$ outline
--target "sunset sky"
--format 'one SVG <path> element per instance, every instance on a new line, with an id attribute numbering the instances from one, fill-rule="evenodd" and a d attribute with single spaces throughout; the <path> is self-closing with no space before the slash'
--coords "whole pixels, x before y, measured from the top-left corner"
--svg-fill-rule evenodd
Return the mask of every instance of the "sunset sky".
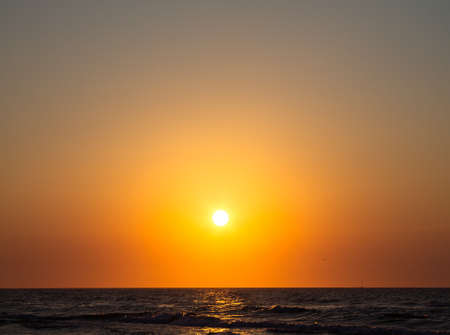
<path id="1" fill-rule="evenodd" d="M 361 286 L 421 286 L 450 286 L 450 1 L 444 1 L 103 1 L 5 1 L 0 6 L 0 287 L 108 287 Z M 210 219 L 217 208 L 228 212 L 229 223 L 219 228 Z"/>

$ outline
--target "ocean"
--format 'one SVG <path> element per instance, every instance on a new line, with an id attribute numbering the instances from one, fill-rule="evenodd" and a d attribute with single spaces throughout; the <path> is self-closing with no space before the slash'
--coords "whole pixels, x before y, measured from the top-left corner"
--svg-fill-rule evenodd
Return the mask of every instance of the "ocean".
<path id="1" fill-rule="evenodd" d="M 235 288 L 199 289 L 7 289 L 0 290 L 0 334 L 87 334 L 91 335 L 108 334 L 138 335 L 151 334 L 219 334 L 223 335 L 240 334 L 364 334 L 374 335 L 395 334 L 450 334 L 450 289 L 362 288 Z"/>

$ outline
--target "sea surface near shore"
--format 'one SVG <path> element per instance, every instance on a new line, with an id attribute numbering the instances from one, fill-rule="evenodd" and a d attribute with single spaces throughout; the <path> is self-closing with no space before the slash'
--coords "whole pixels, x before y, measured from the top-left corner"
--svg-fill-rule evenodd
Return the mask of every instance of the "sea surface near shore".
<path id="1" fill-rule="evenodd" d="M 215 289 L 205 288 L 201 289 L 26 289 L 0 290 L 0 334 L 88 334 L 92 335 L 109 334 L 137 335 L 150 334 L 302 334 L 367 334 L 371 335 L 398 334 L 433 334 L 450 335 L 450 289 L 362 288 L 268 288 Z"/>

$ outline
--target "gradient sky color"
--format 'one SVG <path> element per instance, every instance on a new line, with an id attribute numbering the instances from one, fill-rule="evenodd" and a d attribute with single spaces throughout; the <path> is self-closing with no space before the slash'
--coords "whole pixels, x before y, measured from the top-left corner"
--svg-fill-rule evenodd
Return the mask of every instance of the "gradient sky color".
<path id="1" fill-rule="evenodd" d="M 338 286 L 406 286 L 450 286 L 450 1 L 105 1 L 1 1 L 0 6 L 0 287 Z M 222 228 L 212 224 L 211 215 L 218 208 L 228 211 L 230 223 Z"/>

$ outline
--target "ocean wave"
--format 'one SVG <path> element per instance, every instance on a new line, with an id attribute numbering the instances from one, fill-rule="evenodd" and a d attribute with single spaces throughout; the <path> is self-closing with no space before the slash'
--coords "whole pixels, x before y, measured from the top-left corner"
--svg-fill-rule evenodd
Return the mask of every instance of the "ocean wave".
<path id="1" fill-rule="evenodd" d="M 410 319 L 425 319 L 429 317 L 429 315 L 428 314 L 424 314 L 405 312 L 391 312 L 389 313 L 385 313 L 380 316 L 381 318 L 385 318 L 397 320 Z"/>
<path id="2" fill-rule="evenodd" d="M 304 308 L 305 307 L 292 306 L 288 306 L 274 305 L 269 308 L 265 310 L 268 312 L 277 313 L 302 313 L 316 311 L 316 310 Z"/>
<path id="3" fill-rule="evenodd" d="M 1 315 L 0 324 L 8 324 L 17 323 L 25 327 L 33 329 L 60 328 L 71 328 L 79 326 L 80 321 L 99 322 L 114 322 L 131 323 L 154 324 L 161 324 L 177 326 L 196 327 L 224 328 L 229 330 L 250 328 L 259 329 L 266 329 L 271 332 L 276 333 L 340 334 L 355 335 L 450 335 L 450 331 L 422 331 L 403 328 L 394 328 L 378 327 L 360 326 L 313 324 L 296 324 L 268 321 L 236 321 L 224 320 L 217 317 L 180 312 L 176 313 L 160 313 L 141 312 L 137 313 L 122 313 L 90 314 L 63 316 L 56 315 L 52 316 L 40 316 L 28 314 L 10 315 Z"/>
<path id="4" fill-rule="evenodd" d="M 269 307 L 265 306 L 246 305 L 241 308 L 240 307 L 240 311 L 246 312 L 267 313 L 299 313 L 314 312 L 318 312 L 318 310 L 309 308 L 306 308 L 298 306 L 293 306 L 273 305 Z"/>
<path id="5" fill-rule="evenodd" d="M 389 328 L 379 327 L 359 326 L 337 325 L 286 325 L 273 328 L 268 328 L 268 330 L 274 333 L 287 333 L 330 334 L 361 335 L 448 335 L 450 332 L 446 331 L 426 331 L 414 330 L 403 328 Z"/>
<path id="6" fill-rule="evenodd" d="M 433 300 L 433 301 L 428 302 L 427 305 L 431 307 L 440 307 L 445 308 L 450 307 L 450 302 L 446 302 Z"/>

